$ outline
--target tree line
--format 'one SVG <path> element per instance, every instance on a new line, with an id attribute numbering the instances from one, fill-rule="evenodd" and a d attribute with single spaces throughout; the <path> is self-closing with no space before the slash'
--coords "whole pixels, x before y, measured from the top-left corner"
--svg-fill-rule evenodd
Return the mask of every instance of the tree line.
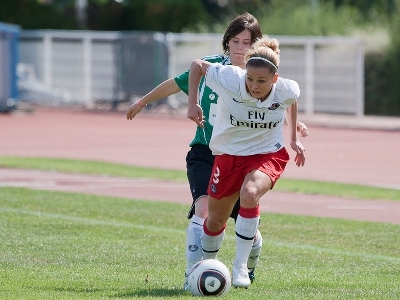
<path id="1" fill-rule="evenodd" d="M 359 11 L 364 18 L 368 19 L 377 15 L 391 15 L 396 9 L 396 0 L 293 0 L 289 1 L 271 0 L 145 0 L 84 0 L 86 4 L 83 14 L 85 23 L 81 24 L 77 11 L 77 0 L 0 0 L 0 21 L 19 25 L 24 29 L 81 29 L 110 31 L 129 30 L 142 30 L 179 32 L 196 28 L 199 23 L 205 24 L 212 29 L 214 23 L 222 22 L 244 11 L 248 11 L 254 14 L 257 18 L 261 18 L 266 12 L 285 6 L 295 7 L 303 5 L 313 7 L 328 3 L 337 8 L 346 7 Z"/>
<path id="2" fill-rule="evenodd" d="M 264 32 L 273 35 L 356 35 L 366 39 L 365 74 L 365 114 L 400 116 L 400 73 L 398 69 L 400 62 L 400 0 L 293 0 L 289 1 L 275 0 L 82 0 L 86 3 L 84 11 L 79 12 L 77 8 L 78 0 L 0 0 L 0 21 L 18 25 L 23 29 L 61 29 L 75 30 L 79 29 L 109 31 L 137 30 L 171 32 L 223 32 L 230 20 L 238 14 L 248 11 L 257 17 Z"/>

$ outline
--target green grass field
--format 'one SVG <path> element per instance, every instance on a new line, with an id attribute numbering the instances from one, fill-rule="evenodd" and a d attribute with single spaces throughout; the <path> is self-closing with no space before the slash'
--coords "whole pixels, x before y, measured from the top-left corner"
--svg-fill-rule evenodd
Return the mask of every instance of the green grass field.
<path id="1" fill-rule="evenodd" d="M 194 299 L 189 293 L 182 290 L 184 267 L 185 229 L 188 223 L 186 216 L 188 205 L 184 205 L 136 199 L 125 199 L 69 193 L 41 191 L 19 188 L 0 187 L 0 299 Z M 232 289 L 223 299 L 400 299 L 400 226 L 390 224 L 262 213 L 260 230 L 264 239 L 260 263 L 256 270 L 256 281 L 248 290 Z M 82 162 L 74 164 L 82 171 L 61 169 L 53 159 L 36 162 L 36 168 L 44 168 L 45 163 L 54 164 L 49 169 L 73 172 L 87 172 L 89 166 L 98 168 L 94 173 L 109 174 L 110 169 L 136 169 L 131 167 L 110 165 L 109 170 L 100 163 L 88 162 L 86 168 Z M 218 258 L 231 269 L 235 246 L 233 224 L 231 220 L 228 225 L 226 237 Z M 145 168 L 135 176 L 151 177 Z M 62 160 L 69 169 L 74 162 Z M 391 190 L 382 189 L 383 195 L 391 195 Z M 22 159 L 18 167 L 28 167 Z M 0 165 L 4 167 L 4 160 L 11 161 L 0 157 Z M 35 159 L 30 159 L 29 164 L 35 164 Z M 119 170 L 114 175 L 121 174 Z"/>
<path id="2" fill-rule="evenodd" d="M 193 297 L 181 290 L 184 266 L 184 244 L 187 206 L 153 201 L 132 200 L 86 195 L 2 187 L 0 191 L 1 238 L 0 251 L 1 270 L 0 277 L 0 299 L 118 299 L 135 298 L 158 299 L 189 299 Z M 321 218 L 301 217 L 262 213 L 261 230 L 264 240 L 261 260 L 256 273 L 256 281 L 248 290 L 232 289 L 224 298 L 233 299 L 396 299 L 400 293 L 400 226 L 385 224 Z M 233 223 L 229 223 L 226 238 L 218 258 L 230 268 L 234 255 Z"/>
<path id="3" fill-rule="evenodd" d="M 19 157 L 0 156 L 0 167 L 17 168 L 36 169 L 66 172 L 93 174 L 138 178 L 151 178 L 163 180 L 170 180 L 174 181 L 187 182 L 186 172 L 179 170 L 164 170 L 124 165 L 104 162 L 53 158 Z M 369 200 L 400 200 L 400 190 L 374 187 L 351 184 L 336 183 L 317 181 L 293 180 L 281 178 L 273 189 L 284 191 L 311 194 L 320 194 Z"/>

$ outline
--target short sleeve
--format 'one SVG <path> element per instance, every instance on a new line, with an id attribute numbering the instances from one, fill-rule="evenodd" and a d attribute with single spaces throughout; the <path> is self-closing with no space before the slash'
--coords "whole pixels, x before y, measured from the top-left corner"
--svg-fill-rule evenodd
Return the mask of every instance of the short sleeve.
<path id="1" fill-rule="evenodd" d="M 293 94 L 293 97 L 296 101 L 299 97 L 300 95 L 300 90 L 299 85 L 296 81 L 290 80 L 289 79 L 289 84 Z"/>
<path id="2" fill-rule="evenodd" d="M 179 88 L 185 93 L 188 94 L 189 86 L 189 70 L 187 70 L 187 71 L 179 75 L 177 75 L 174 79 Z M 213 56 L 206 56 L 201 59 L 207 61 L 214 63 L 217 63 L 223 61 L 224 57 L 223 55 L 217 55 Z"/>
<path id="3" fill-rule="evenodd" d="M 188 94 L 188 89 L 189 89 L 188 85 L 189 71 L 187 71 L 173 78 L 178 86 L 184 93 Z"/>
<path id="4" fill-rule="evenodd" d="M 220 90 L 229 91 L 235 93 L 239 93 L 240 79 L 240 72 L 244 71 L 238 67 L 230 66 L 231 65 L 225 66 L 218 63 L 213 63 L 208 69 L 205 78 L 206 85 L 219 94 Z"/>

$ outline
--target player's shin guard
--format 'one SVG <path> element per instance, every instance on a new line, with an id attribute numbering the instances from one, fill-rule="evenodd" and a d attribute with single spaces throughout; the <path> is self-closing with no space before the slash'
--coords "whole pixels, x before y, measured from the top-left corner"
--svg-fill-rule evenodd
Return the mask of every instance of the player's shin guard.
<path id="1" fill-rule="evenodd" d="M 261 234 L 257 228 L 257 231 L 255 237 L 250 254 L 248 258 L 247 265 L 249 271 L 253 270 L 257 265 L 259 261 L 259 258 L 262 246 L 262 238 Z"/>
<path id="2" fill-rule="evenodd" d="M 252 246 L 259 222 L 259 218 L 260 214 L 259 206 L 250 209 L 241 207 L 239 213 L 236 223 L 235 227 L 236 235 L 236 256 L 235 260 L 245 261 L 244 262 L 248 261 L 249 256 L 252 249 Z"/>
<path id="3" fill-rule="evenodd" d="M 189 224 L 186 230 L 186 259 L 187 257 L 186 265 L 186 269 L 185 271 L 188 275 L 194 265 L 195 264 L 202 259 L 201 240 L 200 238 L 204 221 L 205 220 L 195 215 L 193 215 Z"/>
<path id="4" fill-rule="evenodd" d="M 224 237 L 225 230 L 226 224 L 225 225 L 220 231 L 214 233 L 209 231 L 206 224 L 206 220 L 203 226 L 203 230 L 201 234 L 201 245 L 202 247 L 203 259 L 216 259 L 219 250 L 222 244 Z"/>

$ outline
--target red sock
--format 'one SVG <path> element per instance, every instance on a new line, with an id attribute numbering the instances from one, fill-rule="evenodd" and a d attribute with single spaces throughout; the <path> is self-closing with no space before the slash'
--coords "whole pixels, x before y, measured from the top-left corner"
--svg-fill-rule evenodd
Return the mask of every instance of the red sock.
<path id="1" fill-rule="evenodd" d="M 225 229 L 226 228 L 226 224 L 224 224 L 223 228 L 216 232 L 211 232 L 207 227 L 207 218 L 206 218 L 203 224 L 203 229 L 205 234 L 209 236 L 217 236 L 221 234 Z"/>
<path id="2" fill-rule="evenodd" d="M 255 218 L 259 216 L 260 214 L 260 208 L 258 204 L 256 207 L 252 208 L 243 208 L 241 205 L 239 211 L 239 215 L 243 217 L 244 218 Z"/>

